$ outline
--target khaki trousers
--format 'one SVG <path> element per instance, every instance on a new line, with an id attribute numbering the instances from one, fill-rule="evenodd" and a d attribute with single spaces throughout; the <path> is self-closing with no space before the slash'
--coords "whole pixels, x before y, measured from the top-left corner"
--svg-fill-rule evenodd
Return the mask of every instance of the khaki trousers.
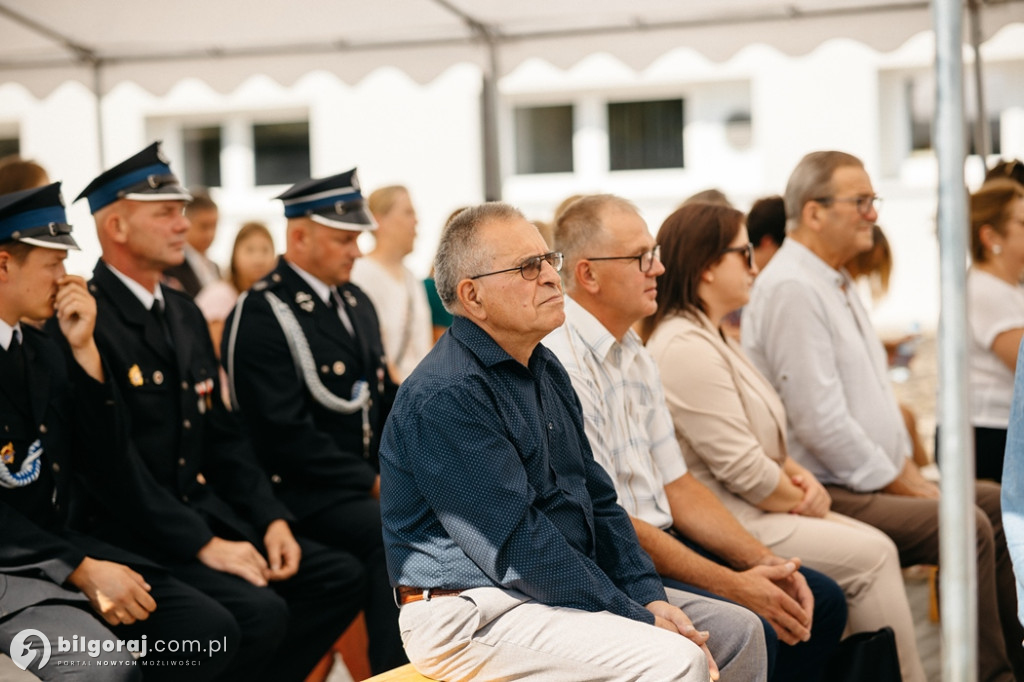
<path id="1" fill-rule="evenodd" d="M 975 513 L 978 587 L 979 682 L 1012 682 L 1016 673 L 1018 679 L 1024 680 L 1024 651 L 1021 646 L 1024 633 L 1016 617 L 1016 595 L 1013 571 L 1002 528 L 999 485 L 979 480 L 975 485 L 976 502 Z M 835 485 L 827 487 L 833 499 L 833 510 L 864 522 L 885 532 L 897 546 L 902 566 L 939 563 L 939 540 L 938 501 L 879 493 L 857 493 Z"/>

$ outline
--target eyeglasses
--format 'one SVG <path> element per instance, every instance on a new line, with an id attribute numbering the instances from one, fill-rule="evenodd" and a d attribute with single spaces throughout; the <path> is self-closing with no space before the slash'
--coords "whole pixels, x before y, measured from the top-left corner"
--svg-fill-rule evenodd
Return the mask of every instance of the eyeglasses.
<path id="1" fill-rule="evenodd" d="M 518 266 L 468 277 L 473 280 L 497 274 L 518 271 L 525 280 L 529 281 L 536 280 L 540 275 L 544 262 L 547 262 L 556 272 L 560 272 L 563 262 L 563 254 L 559 252 L 550 252 L 545 254 L 528 258 Z"/>
<path id="2" fill-rule="evenodd" d="M 596 261 L 619 260 L 637 260 L 640 271 L 646 273 L 651 270 L 656 259 L 660 261 L 660 245 L 656 245 L 653 249 L 634 256 L 597 257 L 585 258 L 585 260 Z"/>
<path id="3" fill-rule="evenodd" d="M 730 253 L 735 252 L 742 254 L 745 258 L 748 269 L 752 269 L 754 265 L 753 257 L 754 249 L 752 242 L 739 246 L 725 248 L 720 252 L 720 256 Z"/>
<path id="4" fill-rule="evenodd" d="M 824 197 L 811 199 L 826 206 L 835 202 L 842 202 L 855 204 L 858 213 L 864 216 L 868 215 L 873 207 L 876 211 L 882 202 L 882 198 L 876 195 L 863 195 L 855 197 Z"/>

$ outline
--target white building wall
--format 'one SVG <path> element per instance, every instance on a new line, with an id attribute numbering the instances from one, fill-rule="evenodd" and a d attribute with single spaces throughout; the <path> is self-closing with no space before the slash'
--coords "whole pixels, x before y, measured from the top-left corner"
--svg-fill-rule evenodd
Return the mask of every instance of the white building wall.
<path id="1" fill-rule="evenodd" d="M 921 35 L 894 52 L 882 55 L 849 40 L 831 40 L 803 57 L 787 57 L 765 46 L 749 46 L 725 63 L 713 63 L 686 47 L 671 51 L 638 73 L 608 54 L 595 54 L 564 71 L 538 60 L 529 60 L 500 81 L 503 196 L 533 219 L 550 220 L 555 207 L 570 194 L 600 191 L 618 193 L 637 202 L 654 233 L 664 218 L 688 195 L 713 186 L 724 190 L 743 211 L 759 196 L 782 192 L 791 169 L 806 151 L 839 148 L 862 157 L 884 202 L 879 218 L 894 247 L 896 260 L 891 291 L 875 318 L 881 327 L 897 332 L 914 323 L 934 328 L 938 315 L 937 248 L 935 237 L 935 155 L 910 153 L 903 78 L 932 68 L 933 41 Z M 224 144 L 221 155 L 222 187 L 212 192 L 222 209 L 222 225 L 212 253 L 219 261 L 226 261 L 236 228 L 247 219 L 268 222 L 282 249 L 284 224 L 279 203 L 270 199 L 285 186 L 254 187 L 251 124 L 288 118 L 309 120 L 312 174 L 323 176 L 358 166 L 365 194 L 382 184 L 407 184 L 420 217 L 420 235 L 410 264 L 417 273 L 426 276 L 443 222 L 454 208 L 483 200 L 479 68 L 466 64 L 454 66 L 422 87 L 394 68 L 380 68 L 356 84 L 343 83 L 330 73 L 314 70 L 287 88 L 258 74 L 227 95 L 215 92 L 198 79 L 185 79 L 165 94 L 155 95 L 130 82 L 116 86 L 103 102 L 103 149 L 106 168 L 134 153 L 154 139 L 163 139 L 171 160 L 181 158 L 181 125 L 221 125 Z M 38 100 L 17 84 L 0 84 L 0 136 L 19 135 L 23 155 L 41 162 L 63 186 L 69 202 L 100 170 L 95 103 L 89 90 L 70 82 Z M 609 172 L 606 106 L 609 101 L 684 98 L 684 169 Z M 516 106 L 574 104 L 573 174 L 515 175 L 513 114 Z M 1021 27 L 1013 25 L 984 46 L 993 60 L 999 94 L 991 99 L 1001 112 L 1004 156 L 1024 156 L 1024 48 Z M 68 209 L 84 251 L 69 258 L 69 270 L 87 275 L 99 253 L 87 209 L 82 202 Z M 750 112 L 749 142 L 726 127 L 729 115 Z M 980 163 L 968 164 L 969 185 L 980 181 Z"/>

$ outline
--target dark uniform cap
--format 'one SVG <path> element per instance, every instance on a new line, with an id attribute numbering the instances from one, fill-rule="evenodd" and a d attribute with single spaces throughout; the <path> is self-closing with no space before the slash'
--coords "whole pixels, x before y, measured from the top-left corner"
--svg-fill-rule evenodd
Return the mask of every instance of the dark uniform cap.
<path id="1" fill-rule="evenodd" d="M 46 186 L 0 195 L 0 244 L 10 242 L 20 242 L 39 247 L 67 250 L 80 248 L 71 236 L 72 227 L 67 222 L 63 199 L 60 192 L 61 182 L 56 182 Z"/>
<path id="2" fill-rule="evenodd" d="M 286 218 L 307 217 L 320 224 L 337 229 L 356 231 L 376 230 L 376 224 L 366 209 L 356 173 L 356 168 L 344 173 L 321 179 L 313 178 L 296 184 L 275 198 L 283 200 Z"/>
<path id="3" fill-rule="evenodd" d="M 75 201 L 87 196 L 91 213 L 95 213 L 102 208 L 120 199 L 127 199 L 139 201 L 192 200 L 191 196 L 172 172 L 169 166 L 169 160 L 161 153 L 159 140 L 135 155 L 99 175 L 82 191 Z"/>

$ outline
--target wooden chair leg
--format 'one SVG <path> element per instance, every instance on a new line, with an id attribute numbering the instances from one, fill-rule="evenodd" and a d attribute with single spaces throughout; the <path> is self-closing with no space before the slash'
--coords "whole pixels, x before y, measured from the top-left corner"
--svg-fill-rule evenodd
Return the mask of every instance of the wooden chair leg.
<path id="1" fill-rule="evenodd" d="M 368 659 L 368 637 L 366 629 L 364 614 L 360 612 L 355 619 L 307 677 L 305 682 L 323 682 L 329 674 L 334 661 L 334 653 L 340 654 L 352 678 L 356 682 L 367 680 L 372 675 Z"/>

